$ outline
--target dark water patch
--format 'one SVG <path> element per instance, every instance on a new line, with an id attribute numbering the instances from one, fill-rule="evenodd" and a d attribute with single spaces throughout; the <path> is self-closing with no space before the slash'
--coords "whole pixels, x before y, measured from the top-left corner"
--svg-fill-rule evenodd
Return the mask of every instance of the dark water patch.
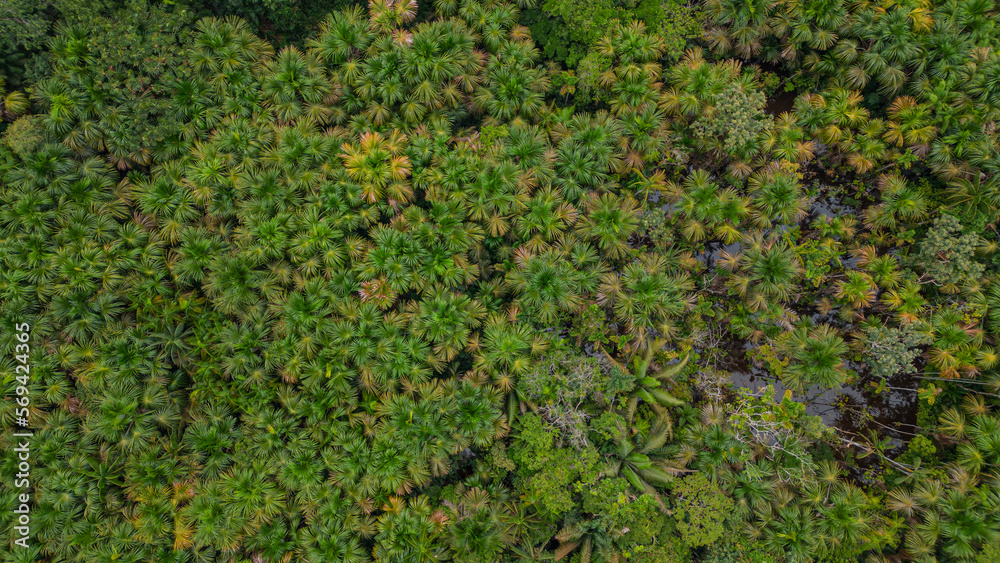
<path id="1" fill-rule="evenodd" d="M 703 245 L 702 249 L 694 254 L 694 258 L 707 269 L 712 269 L 717 261 L 722 255 L 723 251 L 733 255 L 739 255 L 742 251 L 742 246 L 738 241 L 727 245 L 720 241 L 709 241 Z"/>
<path id="2" fill-rule="evenodd" d="M 772 95 L 767 101 L 765 107 L 765 112 L 770 115 L 777 117 L 784 113 L 793 111 L 794 103 L 798 95 L 797 91 L 779 91 Z"/>
<path id="3" fill-rule="evenodd" d="M 794 303 L 790 308 L 802 319 L 808 318 L 812 325 L 826 324 L 833 325 L 837 325 L 842 324 L 838 316 L 839 307 L 834 307 L 824 313 L 819 311 L 815 304 Z"/>
<path id="4" fill-rule="evenodd" d="M 835 194 L 826 193 L 814 200 L 811 207 L 810 218 L 815 219 L 821 217 L 835 218 L 846 215 L 856 215 L 857 211 L 856 208 L 841 201 L 841 198 Z"/>

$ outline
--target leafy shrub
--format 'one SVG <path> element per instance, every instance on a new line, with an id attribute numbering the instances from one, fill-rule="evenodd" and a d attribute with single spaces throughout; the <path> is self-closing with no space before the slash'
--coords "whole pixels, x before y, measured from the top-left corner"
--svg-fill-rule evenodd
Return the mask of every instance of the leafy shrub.
<path id="1" fill-rule="evenodd" d="M 686 544 L 693 547 L 708 545 L 719 539 L 726 530 L 723 523 L 730 515 L 735 505 L 732 499 L 720 488 L 701 473 L 696 473 L 677 481 L 672 487 L 674 512 L 677 523 L 677 529 Z"/>
<path id="2" fill-rule="evenodd" d="M 2 139 L 4 144 L 8 146 L 12 152 L 23 159 L 30 153 L 34 151 L 41 145 L 44 140 L 44 130 L 41 125 L 38 118 L 34 116 L 25 116 L 18 119 L 8 126 L 3 135 Z"/>
<path id="3" fill-rule="evenodd" d="M 866 330 L 868 341 L 868 362 L 873 376 L 881 378 L 888 378 L 898 374 L 911 374 L 915 372 L 913 362 L 921 353 L 919 347 L 931 343 L 931 338 L 924 333 L 918 332 L 910 325 L 901 325 L 900 328 L 870 327 Z"/>
<path id="4" fill-rule="evenodd" d="M 598 453 L 592 448 L 585 448 L 579 451 L 571 448 L 558 448 L 555 443 L 559 437 L 559 432 L 550 427 L 537 415 L 530 413 L 520 417 L 521 428 L 516 445 L 511 448 L 510 457 L 520 466 L 517 484 L 529 502 L 536 502 L 545 513 L 557 516 L 571 510 L 575 505 L 573 487 L 576 482 L 593 482 L 597 476 Z"/>
<path id="5" fill-rule="evenodd" d="M 665 515 L 661 512 L 654 496 L 646 493 L 636 495 L 627 479 L 621 478 L 603 479 L 583 493 L 583 508 L 585 512 L 600 516 L 604 530 L 620 536 L 618 543 L 624 547 L 630 544 L 647 545 L 654 542 L 664 525 Z"/>
<path id="6" fill-rule="evenodd" d="M 771 121 L 764 110 L 766 100 L 762 91 L 750 90 L 737 83 L 730 83 L 720 92 L 713 95 L 710 101 L 711 110 L 706 112 L 692 124 L 695 134 L 702 139 L 724 138 L 723 148 L 728 155 L 743 159 L 749 159 L 758 149 L 760 135 L 769 129 Z"/>
<path id="7" fill-rule="evenodd" d="M 915 264 L 921 269 L 946 293 L 955 293 L 959 291 L 959 287 L 978 280 L 983 274 L 984 266 L 973 259 L 979 240 L 979 235 L 973 232 L 962 234 L 963 226 L 956 217 L 944 213 L 934 220 L 933 225 L 919 244 L 919 250 L 915 258 Z"/>
<path id="8" fill-rule="evenodd" d="M 571 445 L 578 448 L 587 445 L 587 416 L 583 409 L 585 401 L 592 400 L 603 406 L 613 402 L 617 394 L 631 389 L 634 385 L 634 377 L 605 360 L 572 355 L 567 352 L 559 352 L 536 361 L 531 370 L 522 375 L 520 385 L 526 397 L 537 404 L 540 412 L 544 414 L 546 421 L 561 431 L 564 439 Z"/>

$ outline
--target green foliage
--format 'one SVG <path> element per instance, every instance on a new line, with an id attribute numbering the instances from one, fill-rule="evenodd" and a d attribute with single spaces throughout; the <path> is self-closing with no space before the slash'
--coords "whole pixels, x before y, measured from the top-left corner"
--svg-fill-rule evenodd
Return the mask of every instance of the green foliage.
<path id="1" fill-rule="evenodd" d="M 976 233 L 963 233 L 962 224 L 952 215 L 943 214 L 934 220 L 933 225 L 919 244 L 919 250 L 915 257 L 916 262 L 926 274 L 932 278 L 937 286 L 947 293 L 956 293 L 962 287 L 980 278 L 985 267 L 975 260 L 974 256 L 979 238 Z"/>
<path id="2" fill-rule="evenodd" d="M 619 478 L 601 479 L 596 485 L 584 491 L 582 505 L 585 512 L 600 516 L 602 527 L 606 533 L 622 534 L 615 542 L 627 549 L 632 545 L 649 545 L 655 541 L 660 534 L 667 518 L 662 513 L 654 496 L 649 494 L 634 495 L 627 480 Z"/>
<path id="3" fill-rule="evenodd" d="M 618 395 L 630 391 L 634 386 L 634 376 L 607 362 L 600 362 L 595 359 L 573 356 L 564 351 L 535 360 L 531 369 L 520 377 L 519 390 L 525 398 L 535 404 L 548 423 L 562 432 L 562 440 L 579 449 L 587 445 L 587 415 L 583 408 L 585 402 L 591 401 L 603 406 L 614 403 Z"/>
<path id="4" fill-rule="evenodd" d="M 546 0 L 535 10 L 525 11 L 525 21 L 547 57 L 564 63 L 571 68 L 582 66 L 585 59 L 591 57 L 597 49 L 598 44 L 610 28 L 618 24 L 626 24 L 636 21 L 643 22 L 648 30 L 664 40 L 665 54 L 669 60 L 677 60 L 681 56 L 688 41 L 697 37 L 701 31 L 698 10 L 674 1 L 662 2 L 651 0 L 600 0 L 596 2 L 587 2 L 579 0 Z"/>
<path id="5" fill-rule="evenodd" d="M 44 130 L 38 118 L 34 116 L 24 116 L 13 122 L 3 133 L 3 142 L 14 154 L 23 159 L 38 149 L 44 141 Z"/>
<path id="6" fill-rule="evenodd" d="M 732 500 L 715 484 L 702 474 L 696 473 L 675 482 L 671 487 L 674 516 L 677 521 L 677 529 L 685 543 L 692 547 L 710 545 L 722 537 L 726 529 L 724 522 L 729 516 L 734 505 Z"/>
<path id="7" fill-rule="evenodd" d="M 52 43 L 53 75 L 36 87 L 35 96 L 44 110 L 42 121 L 48 134 L 78 151 L 106 150 L 114 164 L 122 169 L 149 164 L 151 157 L 172 137 L 180 134 L 180 113 L 173 100 L 174 71 L 182 65 L 183 49 L 189 38 L 191 17 L 183 10 L 173 13 L 138 1 L 115 16 L 99 16 L 84 24 L 61 27 Z"/>
<path id="8" fill-rule="evenodd" d="M 911 463 L 917 459 L 929 465 L 936 461 L 937 455 L 937 450 L 932 440 L 926 436 L 918 435 L 913 438 L 907 446 L 907 451 L 900 457 L 900 461 L 904 463 Z"/>
<path id="9" fill-rule="evenodd" d="M 713 95 L 707 102 L 709 106 L 692 125 L 695 135 L 705 144 L 710 139 L 724 139 L 722 147 L 726 154 L 741 160 L 747 159 L 757 152 L 760 135 L 769 129 L 769 122 L 764 113 L 765 98 L 763 93 L 757 90 L 749 90 L 737 83 L 731 83 L 723 90 Z"/>
<path id="10" fill-rule="evenodd" d="M 997 560 L 1000 556 L 1000 546 L 994 544 L 992 545 L 984 546 L 983 550 L 976 556 L 975 563 L 986 563 Z"/>
<path id="11" fill-rule="evenodd" d="M 24 49 L 36 49 L 41 47 L 51 23 L 45 13 L 46 3 L 19 1 L 5 2 L 0 12 L 0 35 L 3 39 L 0 45 L 0 51 L 12 51 L 19 48 Z"/>
<path id="12" fill-rule="evenodd" d="M 931 343 L 931 339 L 924 333 L 918 332 L 912 325 L 903 325 L 899 328 L 871 327 L 866 330 L 869 354 L 868 360 L 873 376 L 881 378 L 889 378 L 899 374 L 905 375 L 914 373 L 913 361 L 920 355 L 919 347 Z"/>
<path id="13" fill-rule="evenodd" d="M 579 485 L 595 482 L 597 475 L 598 453 L 591 446 L 579 450 L 557 446 L 558 432 L 547 425 L 539 416 L 529 413 L 519 418 L 521 428 L 518 434 L 518 442 L 511 450 L 511 458 L 519 465 L 518 485 L 526 500 L 538 506 L 543 513 L 557 516 L 570 510 L 576 505 L 574 489 Z"/>
<path id="14" fill-rule="evenodd" d="M 781 559 L 769 553 L 759 542 L 750 541 L 744 538 L 737 540 L 733 538 L 728 538 L 710 545 L 702 561 L 706 563 L 775 563 Z"/>
<path id="15" fill-rule="evenodd" d="M 842 251 L 842 245 L 830 239 L 821 240 L 810 240 L 806 241 L 796 249 L 804 268 L 803 275 L 814 288 L 822 287 L 828 279 L 828 275 L 839 262 L 838 258 Z"/>
<path id="16" fill-rule="evenodd" d="M 329 13 L 346 8 L 356 3 L 349 0 L 326 0 L 320 1 L 288 0 L 205 0 L 202 5 L 217 16 L 237 15 L 243 19 L 263 36 L 273 40 L 278 44 L 285 44 L 302 41 L 316 29 L 318 23 Z"/>
<path id="17" fill-rule="evenodd" d="M 812 384 L 827 388 L 837 388 L 849 377 L 844 365 L 844 357 L 847 351 L 846 342 L 828 325 L 822 325 L 811 330 L 799 329 L 792 333 L 790 338 L 784 347 L 792 361 L 782 373 L 782 380 L 789 388 L 800 389 Z"/>
<path id="18" fill-rule="evenodd" d="M 876 5 L 836 2 L 706 2 L 715 23 L 703 36 L 715 55 L 693 48 L 673 64 L 697 26 L 698 12 L 673 2 L 550 2 L 533 13 L 531 1 L 374 1 L 320 18 L 332 3 L 156 4 L 66 0 L 54 8 L 13 3 L 7 9 L 28 18 L 62 18 L 49 52 L 51 77 L 18 72 L 0 91 L 0 320 L 31 325 L 31 381 L 22 383 L 13 331 L 1 330 L 0 391 L 13 398 L 23 385 L 32 400 L 32 551 L 13 554 L 55 561 L 439 561 L 848 562 L 865 558 L 976 561 L 998 538 L 997 309 L 994 224 L 1000 200 L 996 178 L 997 31 L 990 8 L 974 2 Z M 20 42 L 0 63 L 17 67 L 35 50 L 17 30 L 0 40 Z M 824 420 L 806 393 L 847 387 Z M 0 462 L 0 499 L 14 503 L 14 461 Z M 193 20 L 203 10 L 243 10 L 253 23 L 233 18 Z M 555 25 L 543 39 L 517 24 L 533 18 Z M 0 413 L 9 437 L 19 404 L 3 400 Z M 916 394 L 920 429 L 885 422 L 907 420 Z M 779 376 L 788 390 L 777 403 L 772 385 L 753 392 Z M 554 49 L 576 66 L 569 71 L 539 49 Z M 10 530 L 16 514 L 6 505 L 0 527 Z M 280 42 L 307 40 L 278 50 L 254 29 Z M 915 434 L 902 455 L 892 445 Z M 795 92 L 766 102 L 765 92 Z"/>

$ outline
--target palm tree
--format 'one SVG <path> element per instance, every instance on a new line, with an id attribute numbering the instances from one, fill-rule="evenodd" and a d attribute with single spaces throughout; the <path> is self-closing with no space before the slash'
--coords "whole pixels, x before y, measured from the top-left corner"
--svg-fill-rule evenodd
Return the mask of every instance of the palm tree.
<path id="1" fill-rule="evenodd" d="M 770 0 L 755 0 L 751 2 L 741 2 L 725 0 L 714 0 L 706 6 L 709 12 L 717 23 L 727 27 L 725 34 L 732 42 L 717 40 L 716 46 L 720 52 L 727 52 L 730 47 L 740 58 L 749 58 L 760 52 L 762 42 L 770 31 L 768 19 L 776 3 Z"/>
<path id="2" fill-rule="evenodd" d="M 263 473 L 262 467 L 251 468 L 238 466 L 220 478 L 220 489 L 224 509 L 238 521 L 245 522 L 249 530 L 254 530 L 281 514 L 285 507 L 284 496 L 274 482 L 267 478 L 260 478 Z"/>
<path id="3" fill-rule="evenodd" d="M 450 361 L 462 350 L 467 348 L 473 339 L 473 330 L 478 327 L 486 312 L 482 305 L 466 296 L 453 293 L 438 289 L 425 296 L 422 300 L 410 302 L 407 306 L 410 330 L 415 335 L 426 340 L 434 346 L 435 352 L 441 361 Z"/>
<path id="4" fill-rule="evenodd" d="M 789 8 L 789 14 L 794 22 L 794 26 L 791 33 L 792 40 L 806 44 L 812 49 L 825 50 L 830 48 L 837 42 L 839 30 L 848 19 L 848 11 L 842 2 L 831 2 L 827 3 L 813 2 L 793 2 Z"/>
<path id="5" fill-rule="evenodd" d="M 444 518 L 440 515 L 435 514 L 426 497 L 419 496 L 409 500 L 393 497 L 384 508 L 385 512 L 378 519 L 379 532 L 375 538 L 374 556 L 377 560 L 395 563 L 411 562 L 416 563 L 432 563 L 440 560 L 445 553 L 442 546 L 437 545 L 436 539 L 444 530 Z"/>
<path id="6" fill-rule="evenodd" d="M 531 66 L 539 54 L 531 42 L 513 41 L 498 42 L 496 57 L 491 58 L 486 70 L 485 83 L 473 96 L 475 107 L 487 113 L 494 120 L 520 122 L 539 111 L 543 103 L 543 93 L 547 87 L 547 80 L 542 69 Z"/>
<path id="7" fill-rule="evenodd" d="M 365 199 L 368 203 L 376 203 L 386 196 L 396 202 L 407 202 L 413 194 L 407 181 L 410 171 L 409 158 L 404 154 L 405 148 L 406 136 L 394 129 L 387 139 L 377 132 L 363 133 L 357 145 L 346 143 L 341 147 L 344 166 L 351 178 L 361 184 Z"/>
<path id="8" fill-rule="evenodd" d="M 776 158 L 782 159 L 792 162 L 805 162 L 810 160 L 815 156 L 816 148 L 815 142 L 809 139 L 803 128 L 796 123 L 796 118 L 792 113 L 786 112 L 775 118 L 774 127 L 766 135 L 762 148 L 766 152 L 770 151 Z"/>
<path id="9" fill-rule="evenodd" d="M 304 54 L 293 47 L 284 48 L 266 67 L 266 75 L 262 81 L 262 93 L 268 97 L 274 112 L 280 122 L 289 122 L 301 116 L 308 116 L 320 122 L 325 121 L 330 111 L 320 104 L 331 90 L 322 69 L 320 59 L 311 52 Z"/>
<path id="10" fill-rule="evenodd" d="M 764 542 L 767 547 L 784 554 L 789 563 L 805 563 L 812 560 L 819 543 L 819 538 L 816 532 L 817 523 L 815 518 L 811 512 L 797 505 L 778 506 L 772 511 L 763 512 L 758 515 L 758 522 L 764 529 Z"/>
<path id="11" fill-rule="evenodd" d="M 921 294 L 919 284 L 912 280 L 905 280 L 900 288 L 887 291 L 882 297 L 882 302 L 889 306 L 891 309 L 896 311 L 899 322 L 906 323 L 920 321 L 926 305 L 927 301 Z"/>
<path id="12" fill-rule="evenodd" d="M 531 356 L 541 345 L 535 341 L 526 325 L 513 322 L 497 314 L 489 315 L 485 322 L 475 358 L 475 368 L 493 376 L 501 390 L 508 391 L 513 387 L 515 377 L 524 372 L 531 366 Z"/>
<path id="13" fill-rule="evenodd" d="M 913 98 L 909 96 L 903 96 L 895 99 L 888 109 L 888 116 L 887 129 L 884 135 L 885 140 L 896 147 L 906 146 L 915 154 L 922 156 L 929 152 L 931 142 L 936 137 L 937 129 L 930 120 L 931 108 L 926 104 L 920 104 Z"/>
<path id="14" fill-rule="evenodd" d="M 976 365 L 975 352 L 982 341 L 982 333 L 963 319 L 958 310 L 950 306 L 939 309 L 931 315 L 929 326 L 934 338 L 932 346 L 928 351 L 929 356 L 928 363 L 940 370 L 941 376 L 947 378 L 960 376 L 961 373 L 975 374 L 979 371 Z"/>
<path id="15" fill-rule="evenodd" d="M 12 121 L 26 113 L 30 106 L 30 102 L 24 93 L 16 90 L 7 93 L 5 86 L 7 86 L 1 77 L 0 80 L 0 116 L 9 121 Z"/>
<path id="16" fill-rule="evenodd" d="M 506 274 L 505 283 L 516 295 L 516 303 L 522 305 L 527 313 L 543 324 L 552 324 L 567 313 L 578 310 L 583 305 L 583 295 L 596 289 L 598 272 L 587 271 L 585 264 L 583 269 L 564 252 L 550 250 L 538 255 L 520 251 L 515 253 L 515 266 Z"/>
<path id="17" fill-rule="evenodd" d="M 884 123 L 879 119 L 872 119 L 863 124 L 859 129 L 858 134 L 841 145 L 847 153 L 847 161 L 858 173 L 865 173 L 871 171 L 886 155 L 887 148 L 882 139 L 884 131 Z"/>
<path id="18" fill-rule="evenodd" d="M 524 242 L 527 249 L 532 252 L 539 252 L 544 250 L 577 221 L 579 214 L 576 208 L 569 203 L 561 200 L 560 195 L 550 187 L 539 192 L 528 202 L 526 211 L 515 219 L 515 226 L 518 239 Z"/>
<path id="19" fill-rule="evenodd" d="M 684 180 L 683 187 L 672 184 L 667 185 L 667 192 L 673 194 L 677 207 L 677 212 L 683 215 L 687 220 L 684 225 L 683 231 L 686 237 L 693 242 L 697 242 L 705 238 L 714 229 L 716 224 L 722 220 L 723 200 L 720 196 L 718 186 L 713 182 L 707 171 L 699 169 L 695 171 Z"/>
<path id="20" fill-rule="evenodd" d="M 634 394 L 635 398 L 641 399 L 651 406 L 660 416 L 667 417 L 663 408 L 670 406 L 679 406 L 684 403 L 660 387 L 674 382 L 674 378 L 684 370 L 690 357 L 686 355 L 674 363 L 664 365 L 655 371 L 650 371 L 655 355 L 660 352 L 667 343 L 666 337 L 645 342 L 640 352 L 636 352 L 632 357 L 632 365 L 631 369 L 608 353 L 604 347 L 598 344 L 607 359 L 614 365 L 623 372 L 633 374 L 637 384 Z M 631 399 L 629 409 L 635 409 L 635 401 Z M 664 418 L 664 423 L 668 422 L 670 418 Z"/>
<path id="21" fill-rule="evenodd" d="M 510 230 L 512 217 L 522 214 L 530 199 L 530 194 L 524 185 L 519 182 L 520 176 L 517 167 L 510 161 L 481 163 L 481 168 L 477 180 L 467 185 L 461 194 L 467 204 L 470 218 L 483 224 L 488 234 L 495 237 L 504 235 Z"/>
<path id="22" fill-rule="evenodd" d="M 416 18 L 417 8 L 417 0 L 373 0 L 369 6 L 370 27 L 375 31 L 384 35 L 389 33 Z"/>
<path id="23" fill-rule="evenodd" d="M 844 367 L 844 359 L 848 349 L 842 337 L 838 335 L 835 329 L 828 325 L 820 325 L 810 330 L 801 327 L 792 333 L 792 338 L 785 348 L 786 353 L 791 357 L 792 363 L 782 371 L 782 381 L 790 388 L 802 392 L 807 385 L 814 384 L 826 388 L 837 388 L 847 379 L 848 373 Z"/>
<path id="24" fill-rule="evenodd" d="M 904 178 L 896 174 L 888 174 L 880 176 L 878 184 L 881 191 L 882 202 L 865 210 L 864 214 L 866 225 L 874 229 L 890 231 L 896 228 L 900 221 L 911 222 L 925 217 L 927 213 L 927 200 L 925 195 L 922 191 L 906 182 Z"/>
<path id="25" fill-rule="evenodd" d="M 506 512 L 503 505 L 492 499 L 490 493 L 477 487 L 467 489 L 461 485 L 456 488 L 457 502 L 449 507 L 447 530 L 454 561 L 469 563 L 494 560 L 511 544 L 513 539 L 505 529 Z"/>
<path id="26" fill-rule="evenodd" d="M 1000 186 L 994 176 L 979 173 L 974 175 L 974 179 L 957 178 L 952 180 L 948 183 L 947 196 L 952 205 L 961 208 L 968 213 L 992 219 L 1000 207 Z"/>
<path id="27" fill-rule="evenodd" d="M 638 223 L 637 204 L 631 197 L 618 197 L 611 194 L 604 194 L 599 197 L 593 194 L 582 202 L 584 213 L 577 229 L 582 237 L 593 241 L 604 254 L 613 259 L 621 259 L 626 256 L 628 249 L 627 241 L 636 230 Z"/>
<path id="28" fill-rule="evenodd" d="M 846 272 L 846 279 L 838 282 L 835 291 L 835 296 L 854 309 L 862 309 L 871 305 L 875 300 L 877 296 L 878 288 L 870 276 L 862 272 L 854 271 L 850 271 Z"/>
<path id="29" fill-rule="evenodd" d="M 557 561 L 562 559 L 579 548 L 581 560 L 612 561 L 618 560 L 621 556 L 621 551 L 612 543 L 612 539 L 603 528 L 599 519 L 593 519 L 577 523 L 563 528 L 555 537 L 560 543 L 552 558 Z"/>
<path id="30" fill-rule="evenodd" d="M 609 452 L 601 474 L 606 477 L 623 477 L 637 490 L 656 495 L 656 486 L 664 486 L 674 479 L 673 472 L 675 468 L 669 463 L 670 455 L 668 449 L 663 447 L 671 435 L 672 425 L 667 419 L 662 417 L 649 429 L 648 434 L 639 434 L 631 436 L 628 428 L 620 428 L 613 440 L 613 449 Z"/>
<path id="31" fill-rule="evenodd" d="M 757 173 L 751 176 L 749 183 L 755 209 L 754 219 L 759 225 L 765 228 L 770 227 L 774 221 L 788 224 L 797 222 L 806 216 L 808 208 L 808 200 L 802 195 L 801 187 L 793 174 L 782 171 L 769 171 Z"/>
<path id="32" fill-rule="evenodd" d="M 670 334 L 673 319 L 681 315 L 689 306 L 689 299 L 686 293 L 693 287 L 690 277 L 685 274 L 668 272 L 667 260 L 661 255 L 644 255 L 638 259 L 627 264 L 621 273 L 609 273 L 604 276 L 597 295 L 599 304 L 611 307 L 617 320 L 625 325 L 633 337 L 643 340 L 651 329 L 664 334 Z"/>
<path id="33" fill-rule="evenodd" d="M 735 266 L 739 270 L 731 277 L 729 285 L 742 297 L 747 297 L 747 303 L 754 310 L 763 309 L 771 300 L 786 301 L 790 298 L 795 287 L 795 282 L 801 274 L 800 260 L 794 250 L 783 240 L 773 238 L 765 240 L 758 235 L 748 240 L 748 247 L 735 262 Z"/>
<path id="34" fill-rule="evenodd" d="M 307 45 L 311 51 L 315 53 L 328 65 L 340 65 L 362 54 L 373 39 L 375 35 L 370 29 L 368 23 L 364 21 L 364 15 L 361 6 L 351 6 L 346 9 L 330 13 L 321 24 L 317 35 L 307 41 Z"/>

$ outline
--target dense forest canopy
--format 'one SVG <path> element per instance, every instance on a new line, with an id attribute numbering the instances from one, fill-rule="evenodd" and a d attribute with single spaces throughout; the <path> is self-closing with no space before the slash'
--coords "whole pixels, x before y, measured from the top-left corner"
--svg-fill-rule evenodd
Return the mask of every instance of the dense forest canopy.
<path id="1" fill-rule="evenodd" d="M 707 0 L 703 3 L 559 0 L 372 0 L 366 5 L 289 0 L 204 2 L 10 1 L 0 7 L 0 377 L 2 562 L 613 563 L 1000 562 L 1000 330 L 1000 145 L 1000 12 L 993 0 Z M 19 431 L 30 431 L 30 485 L 17 483 Z M 28 546 L 16 542 L 20 505 L 31 506 Z"/>

